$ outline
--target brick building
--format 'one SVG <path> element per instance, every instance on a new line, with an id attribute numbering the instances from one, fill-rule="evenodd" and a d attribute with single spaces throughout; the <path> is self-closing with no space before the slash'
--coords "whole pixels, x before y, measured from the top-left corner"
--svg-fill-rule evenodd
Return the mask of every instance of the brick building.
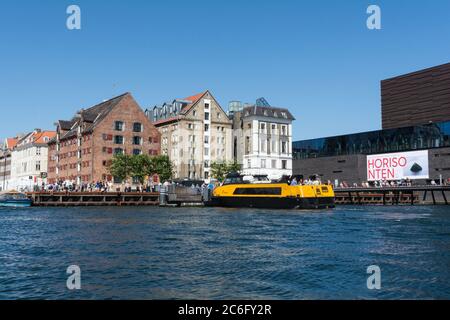
<path id="1" fill-rule="evenodd" d="M 160 151 L 160 135 L 158 131 L 148 119 L 145 114 L 129 92 L 84 110 L 79 111 L 72 120 L 68 121 L 61 120 L 56 123 L 57 135 L 49 144 L 49 165 L 48 180 L 50 184 L 59 181 L 70 181 L 78 184 L 96 181 L 111 181 L 121 183 L 109 174 L 108 167 L 114 154 L 139 154 L 158 155 Z"/>

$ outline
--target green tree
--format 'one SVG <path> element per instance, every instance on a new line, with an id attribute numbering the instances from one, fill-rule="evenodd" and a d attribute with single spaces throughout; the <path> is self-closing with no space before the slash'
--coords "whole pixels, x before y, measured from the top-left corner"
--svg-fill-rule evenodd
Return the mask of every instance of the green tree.
<path id="1" fill-rule="evenodd" d="M 211 177 L 218 180 L 218 181 L 223 182 L 228 174 L 236 172 L 240 172 L 241 168 L 241 167 L 238 163 L 234 162 L 229 163 L 223 162 L 217 163 L 219 162 L 213 162 L 211 165 Z"/>
<path id="2" fill-rule="evenodd" d="M 239 172 L 241 172 L 241 165 L 239 164 L 235 161 L 230 163 L 229 162 L 227 169 L 228 173 Z"/>
<path id="3" fill-rule="evenodd" d="M 145 183 L 146 178 L 154 175 L 158 175 L 161 181 L 166 181 L 172 178 L 173 174 L 173 165 L 168 156 L 163 155 L 159 156 L 151 157 L 147 155 L 134 155 L 118 154 L 113 157 L 109 170 L 110 174 L 117 178 L 121 179 L 122 181 L 126 181 L 132 177 L 137 179 L 141 184 Z"/>
<path id="4" fill-rule="evenodd" d="M 158 175 L 160 179 L 163 182 L 169 180 L 173 177 L 173 163 L 172 163 L 167 155 L 158 155 L 160 156 L 155 156 L 151 158 L 151 164 L 148 168 L 147 175 L 149 176 Z"/>
<path id="5" fill-rule="evenodd" d="M 132 171 L 131 173 L 132 177 L 136 178 L 140 183 L 140 184 L 144 184 L 147 176 L 149 176 L 149 172 L 153 171 L 152 167 L 153 165 L 152 159 L 150 156 L 141 154 L 142 155 L 135 155 L 131 157 L 131 165 Z"/>
<path id="6" fill-rule="evenodd" d="M 123 181 L 127 181 L 129 178 L 133 176 L 133 161 L 131 156 L 130 155 L 122 154 L 115 154 L 108 169 L 111 175 Z"/>

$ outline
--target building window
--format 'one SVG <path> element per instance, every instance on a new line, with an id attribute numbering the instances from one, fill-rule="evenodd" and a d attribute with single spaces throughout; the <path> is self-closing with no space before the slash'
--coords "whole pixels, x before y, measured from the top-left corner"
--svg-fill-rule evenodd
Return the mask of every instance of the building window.
<path id="1" fill-rule="evenodd" d="M 250 137 L 248 136 L 246 137 L 245 148 L 245 154 L 249 154 L 250 152 Z"/>
<path id="2" fill-rule="evenodd" d="M 266 127 L 265 123 L 261 123 L 260 125 L 261 133 L 264 133 L 266 129 Z"/>
<path id="3" fill-rule="evenodd" d="M 284 154 L 288 153 L 287 152 L 287 143 L 283 141 L 281 147 L 282 145 L 282 150 L 280 151 Z"/>
<path id="4" fill-rule="evenodd" d="M 205 103 L 205 109 L 209 109 L 210 106 L 209 103 Z"/>
<path id="5" fill-rule="evenodd" d="M 209 168 L 210 166 L 209 165 L 209 161 L 205 160 L 207 161 L 204 161 L 204 166 L 205 168 Z"/>
<path id="6" fill-rule="evenodd" d="M 115 144 L 122 144 L 120 145 L 124 144 L 124 137 L 122 136 L 115 136 L 114 139 Z"/>
<path id="7" fill-rule="evenodd" d="M 120 155 L 124 154 L 124 150 L 120 148 L 116 148 L 115 150 L 114 148 L 114 154 L 116 155 Z"/>
<path id="8" fill-rule="evenodd" d="M 207 179 L 209 179 L 209 172 L 205 172 L 204 174 L 204 178 Z"/>
<path id="9" fill-rule="evenodd" d="M 205 144 L 209 144 L 209 136 L 205 136 L 204 139 L 205 137 L 204 142 Z"/>
<path id="10" fill-rule="evenodd" d="M 136 145 L 141 145 L 142 143 L 142 138 L 138 136 L 134 136 L 136 137 L 133 137 L 133 144 Z"/>
<path id="11" fill-rule="evenodd" d="M 204 151 L 204 155 L 207 156 L 209 155 L 209 148 L 205 148 Z"/>
<path id="12" fill-rule="evenodd" d="M 282 169 L 285 170 L 287 169 L 287 160 L 282 160 Z"/>
<path id="13" fill-rule="evenodd" d="M 266 167 L 266 159 L 261 159 L 261 168 L 265 169 Z"/>
<path id="14" fill-rule="evenodd" d="M 115 130 L 118 131 L 124 131 L 124 122 L 120 121 L 116 121 L 115 124 Z"/>
<path id="15" fill-rule="evenodd" d="M 251 159 L 247 160 L 247 168 L 251 168 L 251 160 L 249 160 Z"/>
<path id="16" fill-rule="evenodd" d="M 36 171 L 38 171 L 38 173 L 41 169 L 41 162 L 40 161 L 36 161 Z"/>
<path id="17" fill-rule="evenodd" d="M 139 149 L 134 149 L 133 151 L 133 155 L 141 155 L 142 153 L 143 152 Z"/>
<path id="18" fill-rule="evenodd" d="M 133 126 L 133 131 L 136 132 L 141 132 L 143 131 L 143 127 L 141 123 L 134 123 Z"/>
<path id="19" fill-rule="evenodd" d="M 209 131 L 209 125 L 207 124 L 204 125 L 204 130 L 205 132 Z"/>
<path id="20" fill-rule="evenodd" d="M 277 161 L 276 160 L 272 160 L 272 161 L 271 165 L 272 169 L 276 169 L 277 165 L 276 166 Z"/>
<path id="21" fill-rule="evenodd" d="M 210 113 L 209 112 L 205 112 L 205 118 L 204 116 L 205 121 L 209 121 L 209 117 Z"/>
<path id="22" fill-rule="evenodd" d="M 36 155 L 40 156 L 41 154 L 41 147 L 37 147 L 36 150 Z"/>

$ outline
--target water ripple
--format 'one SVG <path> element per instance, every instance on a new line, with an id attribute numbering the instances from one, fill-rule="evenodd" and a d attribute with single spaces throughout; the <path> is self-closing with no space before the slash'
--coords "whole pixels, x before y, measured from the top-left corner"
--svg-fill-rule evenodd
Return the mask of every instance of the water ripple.
<path id="1" fill-rule="evenodd" d="M 338 207 L 332 211 L 287 211 L 178 208 L 113 208 L 41 209 L 35 208 L 20 210 L 0 209 L 0 299 L 441 299 L 450 299 L 450 218 L 447 207 L 355 207 Z M 82 272 L 82 291 L 69 291 L 66 287 L 66 268 L 73 264 L 80 265 Z M 379 265 L 382 271 L 382 290 L 369 291 L 366 286 L 368 265 Z"/>

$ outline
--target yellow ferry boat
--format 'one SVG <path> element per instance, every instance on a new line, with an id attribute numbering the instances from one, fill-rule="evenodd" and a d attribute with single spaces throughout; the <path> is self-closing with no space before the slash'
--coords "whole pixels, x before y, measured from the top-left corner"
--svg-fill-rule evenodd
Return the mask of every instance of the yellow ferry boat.
<path id="1" fill-rule="evenodd" d="M 261 176 L 248 179 L 241 175 L 230 175 L 226 179 L 223 185 L 214 189 L 210 198 L 205 204 L 208 206 L 231 207 L 267 208 L 276 209 L 317 209 L 334 208 L 335 204 L 334 200 L 335 196 L 332 186 L 323 184 L 299 185 L 290 185 L 286 182 L 271 182 Z"/>

